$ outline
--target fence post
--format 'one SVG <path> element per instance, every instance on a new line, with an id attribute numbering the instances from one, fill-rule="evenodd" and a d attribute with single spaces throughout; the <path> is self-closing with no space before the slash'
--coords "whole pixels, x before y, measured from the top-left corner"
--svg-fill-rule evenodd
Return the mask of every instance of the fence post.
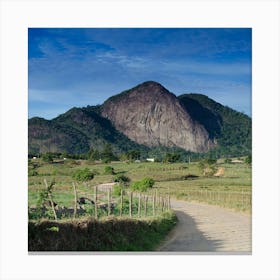
<path id="1" fill-rule="evenodd" d="M 242 211 L 244 208 L 244 194 L 242 189 Z"/>
<path id="2" fill-rule="evenodd" d="M 120 207 L 120 216 L 122 216 L 123 204 L 123 189 L 121 189 L 121 194 Z"/>
<path id="3" fill-rule="evenodd" d="M 74 182 L 71 184 L 73 185 L 74 193 L 74 209 L 73 218 L 77 217 L 76 216 L 77 210 L 77 195 L 76 186 Z"/>
<path id="4" fill-rule="evenodd" d="M 129 216 L 132 217 L 132 204 L 133 194 L 134 193 L 130 192 L 129 199 Z"/>
<path id="5" fill-rule="evenodd" d="M 144 214 L 146 218 L 147 215 L 147 206 L 148 196 L 144 196 L 144 203 L 145 201 L 144 206 Z"/>
<path id="6" fill-rule="evenodd" d="M 171 204 L 170 197 L 170 193 L 168 196 L 168 205 L 169 211 L 171 208 Z"/>
<path id="7" fill-rule="evenodd" d="M 55 220 L 57 220 L 56 210 L 55 212 L 55 210 L 53 201 L 51 193 L 50 193 L 46 179 L 44 179 L 44 181 L 46 188 L 48 192 L 48 196 L 50 200 L 51 205 L 53 212 Z"/>
<path id="8" fill-rule="evenodd" d="M 97 203 L 98 198 L 97 194 L 98 190 L 98 187 L 96 186 L 94 187 L 95 191 L 95 196 L 94 200 L 95 206 L 95 219 L 98 219 L 98 209 L 97 205 L 98 201 Z"/>
<path id="9" fill-rule="evenodd" d="M 109 187 L 107 193 L 108 191 L 108 216 L 110 216 L 111 212 L 111 206 L 110 193 L 110 189 Z"/>
<path id="10" fill-rule="evenodd" d="M 141 215 L 141 195 L 139 192 L 138 205 L 138 217 L 142 216 Z"/>
<path id="11" fill-rule="evenodd" d="M 153 216 L 155 216 L 155 195 L 153 195 L 152 197 L 153 201 L 152 199 L 153 205 Z"/>
<path id="12" fill-rule="evenodd" d="M 155 193 L 155 205 L 157 211 L 157 204 L 158 196 L 158 192 L 156 188 Z"/>

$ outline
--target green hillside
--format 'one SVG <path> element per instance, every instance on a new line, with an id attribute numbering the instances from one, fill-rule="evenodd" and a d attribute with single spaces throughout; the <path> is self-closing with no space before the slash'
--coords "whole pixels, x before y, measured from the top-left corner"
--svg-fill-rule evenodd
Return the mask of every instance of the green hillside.
<path id="1" fill-rule="evenodd" d="M 250 154 L 252 149 L 252 122 L 251 118 L 244 114 L 236 111 L 213 100 L 202 94 L 184 94 L 178 97 L 184 105 L 192 117 L 205 126 L 211 136 L 216 138 L 218 143 L 218 147 L 214 149 L 209 153 L 215 154 L 233 156 Z"/>

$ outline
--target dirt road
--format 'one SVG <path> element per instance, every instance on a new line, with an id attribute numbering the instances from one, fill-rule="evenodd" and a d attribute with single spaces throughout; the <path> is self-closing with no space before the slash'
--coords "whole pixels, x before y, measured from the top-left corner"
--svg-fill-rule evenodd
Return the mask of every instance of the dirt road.
<path id="1" fill-rule="evenodd" d="M 178 219 L 178 224 L 172 231 L 157 251 L 180 252 L 223 252 L 249 254 L 251 253 L 251 216 L 244 214 L 235 212 L 216 206 L 190 202 L 173 200 L 172 203 L 172 207 L 176 212 Z"/>

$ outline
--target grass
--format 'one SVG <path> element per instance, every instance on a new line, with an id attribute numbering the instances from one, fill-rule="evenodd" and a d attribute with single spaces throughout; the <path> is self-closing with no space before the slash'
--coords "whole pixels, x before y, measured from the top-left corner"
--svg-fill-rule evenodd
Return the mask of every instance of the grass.
<path id="1" fill-rule="evenodd" d="M 53 195 L 56 202 L 67 207 L 73 207 L 73 201 L 72 174 L 78 169 L 87 167 L 97 173 L 93 179 L 87 183 L 80 183 L 77 185 L 78 195 L 92 198 L 94 186 L 101 183 L 113 182 L 114 175 L 108 175 L 104 174 L 105 166 L 109 165 L 113 167 L 116 174 L 123 174 L 131 179 L 131 183 L 147 177 L 153 178 L 156 182 L 153 188 L 158 190 L 161 194 L 169 194 L 175 198 L 191 201 L 199 201 L 247 212 L 251 212 L 251 195 L 252 191 L 251 168 L 245 164 L 229 164 L 219 163 L 218 166 L 225 168 L 225 173 L 221 178 L 211 177 L 203 177 L 197 163 L 176 163 L 172 164 L 156 163 L 133 163 L 113 162 L 109 164 L 96 164 L 86 161 L 77 161 L 77 163 L 53 164 L 45 164 L 38 162 L 41 166 L 37 168 L 38 176 L 29 176 L 29 183 L 28 190 L 29 200 L 28 202 L 30 207 L 35 206 L 40 191 L 44 189 L 43 179 L 46 178 L 48 182 L 54 180 L 56 182 Z M 186 179 L 187 175 L 194 175 L 194 178 Z"/>
<path id="2" fill-rule="evenodd" d="M 148 219 L 144 219 L 110 218 L 98 220 L 90 218 L 74 220 L 66 220 L 57 222 L 46 220 L 47 221 L 34 222 L 30 221 L 28 227 L 28 247 L 29 251 L 153 251 L 160 243 L 166 235 L 176 223 L 176 215 L 172 212 L 166 212 L 160 216 Z"/>

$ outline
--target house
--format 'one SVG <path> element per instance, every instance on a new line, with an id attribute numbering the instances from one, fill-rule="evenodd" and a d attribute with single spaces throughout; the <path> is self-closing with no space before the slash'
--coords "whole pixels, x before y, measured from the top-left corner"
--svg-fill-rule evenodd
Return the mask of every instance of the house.
<path id="1" fill-rule="evenodd" d="M 232 160 L 231 163 L 244 163 L 244 161 L 242 160 L 234 159 L 236 160 Z"/>

